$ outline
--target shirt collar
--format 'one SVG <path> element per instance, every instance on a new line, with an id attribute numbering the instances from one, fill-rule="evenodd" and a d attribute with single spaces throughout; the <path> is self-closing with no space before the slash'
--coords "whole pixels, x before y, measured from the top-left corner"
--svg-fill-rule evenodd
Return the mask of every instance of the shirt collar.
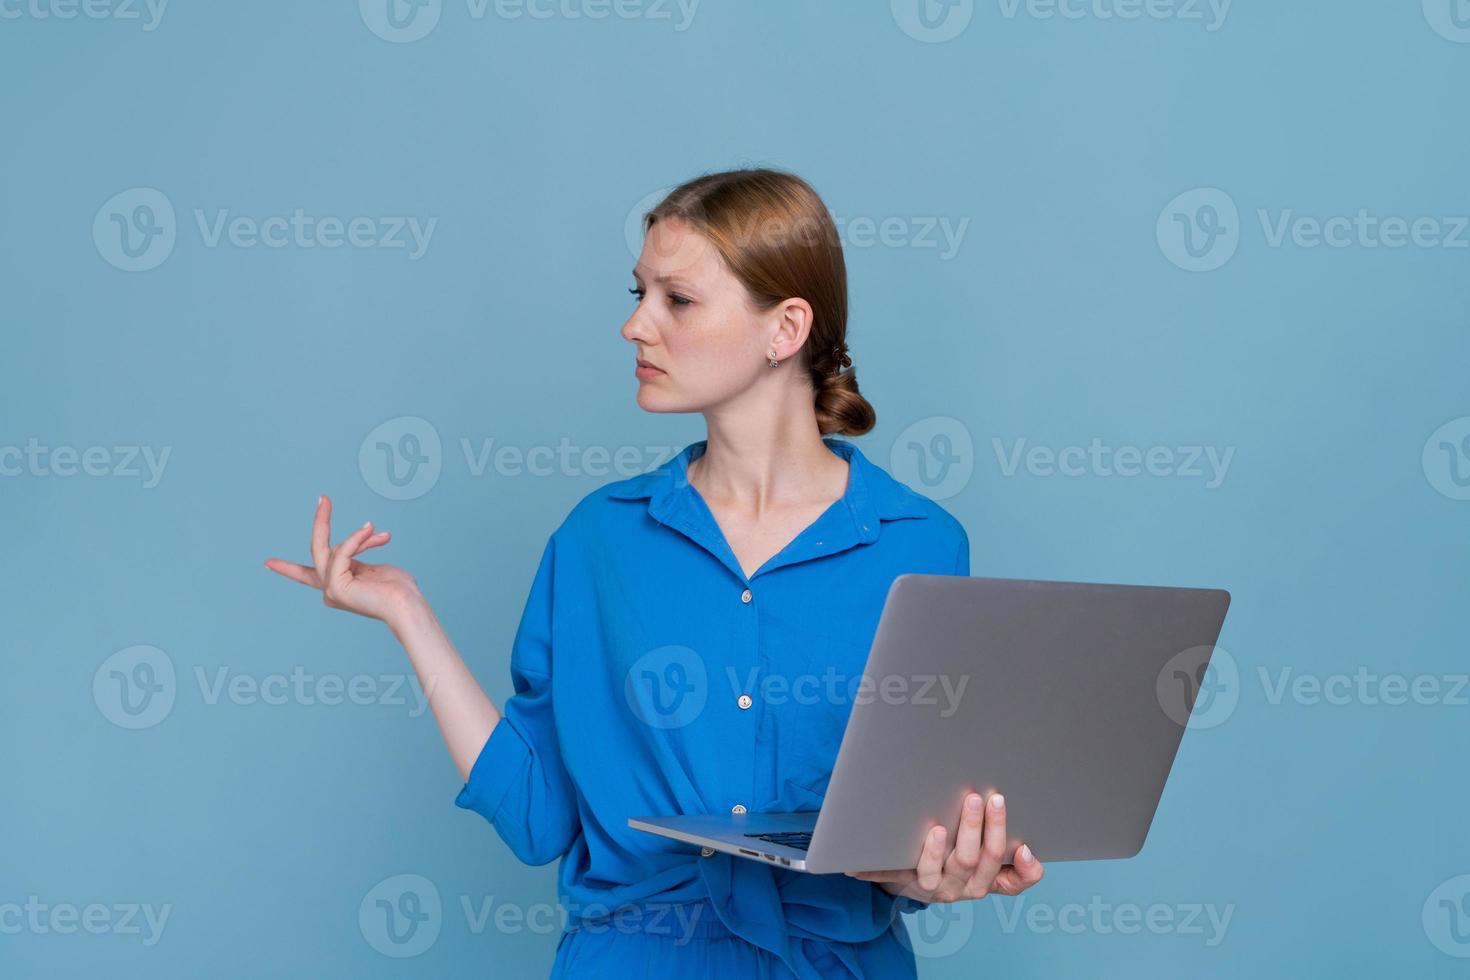
<path id="1" fill-rule="evenodd" d="M 848 503 L 861 539 L 872 540 L 877 538 L 878 521 L 928 517 L 924 499 L 874 464 L 852 442 L 825 436 L 821 440 L 834 452 L 850 463 L 848 486 L 843 498 Z M 649 499 L 649 513 L 661 520 L 679 509 L 693 492 L 687 476 L 688 464 L 705 452 L 708 440 L 701 440 L 690 444 L 669 461 L 655 469 L 613 484 L 608 494 L 616 499 Z"/>

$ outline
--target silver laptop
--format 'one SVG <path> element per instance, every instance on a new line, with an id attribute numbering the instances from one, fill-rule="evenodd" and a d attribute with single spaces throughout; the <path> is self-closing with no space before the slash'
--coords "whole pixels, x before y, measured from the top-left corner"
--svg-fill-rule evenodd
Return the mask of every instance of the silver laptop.
<path id="1" fill-rule="evenodd" d="M 1044 862 L 1131 857 L 1142 849 L 1231 600 L 1224 590 L 996 579 L 908 573 L 893 580 L 864 670 L 875 693 L 855 699 L 819 812 L 646 816 L 628 819 L 632 828 L 791 869 L 817 873 L 913 868 L 930 825 L 945 825 L 953 842 L 964 797 L 970 792 L 1003 792 L 1007 802 L 1008 861 L 1021 840 Z M 946 679 L 957 698 L 904 699 L 876 696 L 884 677 Z M 918 691 L 920 682 L 890 688 Z"/>

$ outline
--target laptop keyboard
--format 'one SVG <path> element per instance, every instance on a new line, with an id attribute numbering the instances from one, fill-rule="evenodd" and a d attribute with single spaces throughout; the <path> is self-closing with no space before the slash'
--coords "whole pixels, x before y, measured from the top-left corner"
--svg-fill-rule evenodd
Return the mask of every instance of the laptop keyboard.
<path id="1" fill-rule="evenodd" d="M 808 851 L 811 839 L 811 832 L 775 832 L 777 833 L 753 834 L 745 834 L 745 836 L 781 845 L 802 851 Z"/>

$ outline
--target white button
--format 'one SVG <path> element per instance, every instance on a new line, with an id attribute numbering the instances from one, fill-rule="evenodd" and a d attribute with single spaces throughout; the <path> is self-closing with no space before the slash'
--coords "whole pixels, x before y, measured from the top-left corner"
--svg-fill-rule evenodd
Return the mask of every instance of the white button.
<path id="1" fill-rule="evenodd" d="M 707 858 L 712 856 L 716 853 L 714 849 L 706 846 L 701 848 L 700 853 L 701 857 Z"/>
<path id="2" fill-rule="evenodd" d="M 732 814 L 744 814 L 747 812 L 747 808 L 741 804 L 737 804 L 732 807 Z"/>
<path id="3" fill-rule="evenodd" d="M 750 589 L 745 589 L 741 596 L 742 603 L 750 603 L 753 597 Z"/>
<path id="4" fill-rule="evenodd" d="M 742 694 L 737 698 L 737 703 L 740 709 L 749 709 L 753 703 L 753 699 L 747 694 Z"/>

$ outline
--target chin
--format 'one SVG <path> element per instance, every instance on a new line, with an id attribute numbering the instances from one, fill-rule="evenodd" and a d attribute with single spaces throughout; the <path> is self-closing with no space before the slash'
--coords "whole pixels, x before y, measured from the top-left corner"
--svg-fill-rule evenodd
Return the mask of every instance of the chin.
<path id="1" fill-rule="evenodd" d="M 642 383 L 639 388 L 636 397 L 637 404 L 642 410 L 658 413 L 672 413 L 697 411 L 695 407 L 685 404 L 683 400 L 667 392 L 651 390 L 648 383 Z"/>

